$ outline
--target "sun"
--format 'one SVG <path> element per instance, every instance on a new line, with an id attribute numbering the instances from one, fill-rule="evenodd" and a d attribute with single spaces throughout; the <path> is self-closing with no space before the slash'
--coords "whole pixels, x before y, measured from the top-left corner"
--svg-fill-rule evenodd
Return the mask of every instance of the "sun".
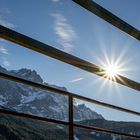
<path id="1" fill-rule="evenodd" d="M 103 69 L 106 70 L 104 72 L 104 76 L 109 79 L 114 80 L 116 79 L 119 73 L 119 69 L 117 65 L 113 64 L 108 64 L 110 65 L 105 65 L 107 66 Z"/>
<path id="2" fill-rule="evenodd" d="M 106 75 L 109 75 L 107 76 L 112 77 L 117 76 L 118 72 L 119 72 L 118 68 L 114 65 L 110 65 L 104 70 L 106 71 Z"/>

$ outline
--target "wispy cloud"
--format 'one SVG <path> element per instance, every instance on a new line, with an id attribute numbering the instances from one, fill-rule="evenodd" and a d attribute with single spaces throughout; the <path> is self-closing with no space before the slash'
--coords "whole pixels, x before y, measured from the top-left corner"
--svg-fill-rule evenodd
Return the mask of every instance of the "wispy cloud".
<path id="1" fill-rule="evenodd" d="M 72 83 L 77 82 L 83 80 L 83 78 L 78 78 L 76 79 L 70 80 L 69 83 Z"/>
<path id="2" fill-rule="evenodd" d="M 59 2 L 61 0 L 50 0 L 53 2 Z"/>
<path id="3" fill-rule="evenodd" d="M 4 54 L 8 54 L 8 52 L 6 48 L 2 47 L 0 47 L 0 53 Z"/>
<path id="4" fill-rule="evenodd" d="M 0 15 L 0 25 L 2 25 L 9 28 L 14 28 L 15 27 L 14 24 L 13 24 L 7 20 L 4 19 L 2 15 Z"/>
<path id="5" fill-rule="evenodd" d="M 3 65 L 6 67 L 10 66 L 10 65 L 9 61 L 5 58 L 3 61 Z"/>
<path id="6" fill-rule="evenodd" d="M 16 26 L 9 21 L 9 20 L 12 14 L 12 12 L 7 8 L 2 8 L 4 9 L 0 9 L 0 25 L 7 27 L 12 29 L 13 28 Z M 6 41 L 2 39 L 0 39 L 0 55 L 1 53 L 0 57 L 0 61 L 2 65 L 6 67 L 10 66 L 10 64 L 7 58 L 8 53 L 9 55 L 7 48 L 6 50 L 5 45 Z"/>
<path id="7" fill-rule="evenodd" d="M 8 60 L 7 59 L 6 55 L 10 54 L 9 53 L 7 49 L 5 47 L 5 40 L 1 39 L 0 40 L 0 55 L 1 53 L 0 58 L 0 64 L 1 62 L 0 66 L 1 64 L 6 67 L 10 66 L 10 64 Z"/>
<path id="8" fill-rule="evenodd" d="M 55 20 L 54 29 L 55 32 L 58 37 L 58 43 L 63 46 L 63 50 L 66 52 L 70 52 L 71 51 L 73 47 L 72 42 L 73 41 L 75 40 L 77 36 L 76 33 L 73 28 L 68 22 L 67 20 L 63 15 L 59 14 L 52 14 L 52 16 L 53 16 Z"/>

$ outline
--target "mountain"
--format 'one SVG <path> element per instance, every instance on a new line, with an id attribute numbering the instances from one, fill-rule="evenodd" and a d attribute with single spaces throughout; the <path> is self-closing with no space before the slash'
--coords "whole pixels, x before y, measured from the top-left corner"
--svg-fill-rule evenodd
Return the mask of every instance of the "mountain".
<path id="1" fill-rule="evenodd" d="M 40 116 L 45 117 L 63 120 L 67 121 L 68 115 L 68 101 L 67 97 L 48 91 L 41 90 L 25 85 L 11 81 L 0 78 L 0 108 L 36 115 Z M 22 118 L 12 117 L 14 116 L 0 114 L 0 139 L 5 140 L 27 140 L 25 139 L 32 140 L 68 140 L 68 127 L 66 126 L 49 123 Z M 76 123 L 108 129 L 140 136 L 140 123 L 136 122 L 123 122 L 109 121 L 104 119 L 104 117 L 86 106 L 85 104 L 78 104 L 74 101 L 74 119 L 75 123 Z M 116 135 L 111 135 L 94 131 L 81 129 L 76 129 L 75 127 L 74 132 L 74 136 L 75 140 L 134 140 L 129 138 L 123 137 Z M 65 87 L 61 87 L 43 82 L 43 80 L 37 72 L 33 70 L 27 69 L 13 70 L 9 71 L 4 68 L 0 66 L 0 72 L 2 72 L 15 76 L 36 82 L 42 84 L 68 91 Z"/>
<path id="2" fill-rule="evenodd" d="M 74 120 L 76 121 L 87 120 L 93 119 L 91 120 L 96 119 L 104 119 L 101 115 L 93 111 L 91 111 L 91 109 L 85 106 L 87 105 L 84 104 L 78 104 L 80 105 L 75 105 L 74 108 L 74 114 L 73 112 L 74 116 Z M 85 114 L 86 112 L 86 116 Z"/>
<path id="3" fill-rule="evenodd" d="M 0 78 L 0 105 L 1 105 L 7 108 L 20 112 L 32 114 L 44 117 L 53 118 L 63 120 L 67 120 L 68 118 L 68 98 L 65 96 L 55 93 L 53 93 L 49 91 L 45 91 L 25 85 L 11 81 Z M 33 70 L 27 69 L 13 70 L 9 71 L 2 67 L 0 67 L 0 71 L 11 75 L 15 76 L 41 84 L 45 84 L 52 87 L 58 88 L 64 90 L 68 90 L 64 87 L 59 87 L 55 85 L 50 85 L 47 83 L 43 82 L 43 80 L 37 72 Z M 74 108 L 74 119 L 79 121 L 83 120 L 92 119 L 104 119 L 102 116 L 89 108 L 84 104 L 76 105 L 75 103 Z"/>

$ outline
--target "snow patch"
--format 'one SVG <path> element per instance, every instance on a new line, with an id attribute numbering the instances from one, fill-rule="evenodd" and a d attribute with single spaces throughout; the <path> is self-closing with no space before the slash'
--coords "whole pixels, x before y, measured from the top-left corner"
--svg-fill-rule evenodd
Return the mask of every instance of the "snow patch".
<path id="1" fill-rule="evenodd" d="M 80 140 L 78 137 L 74 136 L 74 140 Z"/>

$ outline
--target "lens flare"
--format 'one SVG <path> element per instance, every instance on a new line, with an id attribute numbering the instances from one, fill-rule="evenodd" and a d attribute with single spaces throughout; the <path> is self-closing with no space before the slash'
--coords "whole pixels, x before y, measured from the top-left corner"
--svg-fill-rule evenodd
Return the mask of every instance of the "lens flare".
<path id="1" fill-rule="evenodd" d="M 115 79 L 119 73 L 119 69 L 115 64 L 111 64 L 105 67 L 105 77 L 109 78 L 110 79 Z"/>

